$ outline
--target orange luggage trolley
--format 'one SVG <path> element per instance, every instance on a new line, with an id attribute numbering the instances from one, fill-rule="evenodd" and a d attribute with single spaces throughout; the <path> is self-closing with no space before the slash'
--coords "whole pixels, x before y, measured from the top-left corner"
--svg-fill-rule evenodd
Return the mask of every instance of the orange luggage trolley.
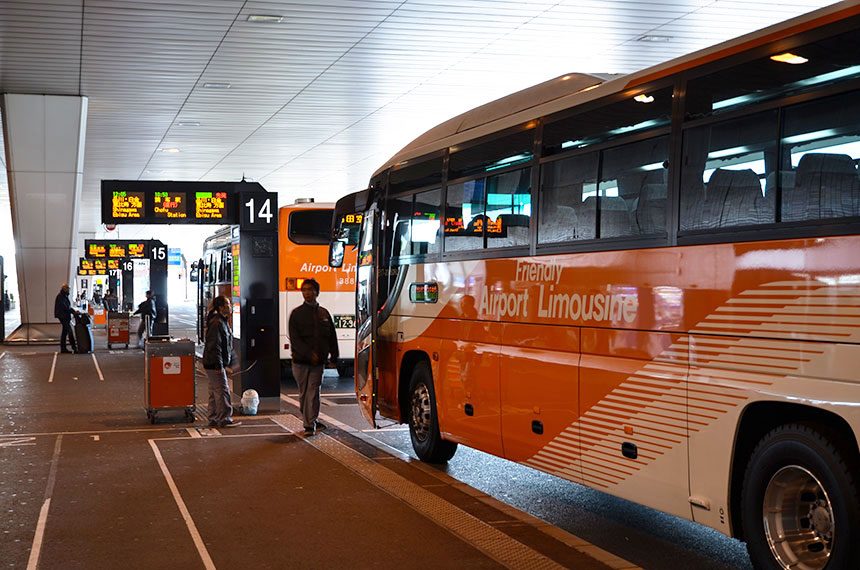
<path id="1" fill-rule="evenodd" d="M 128 349 L 130 336 L 130 315 L 126 312 L 119 312 L 109 311 L 108 316 L 107 328 L 108 330 L 108 348 L 111 349 L 113 344 L 124 344 Z"/>
<path id="2" fill-rule="evenodd" d="M 194 421 L 196 395 L 195 376 L 195 344 L 189 339 L 154 338 L 148 338 L 145 344 L 145 403 L 147 416 L 151 423 L 155 423 L 157 414 L 162 411 L 182 411 L 188 421 Z"/>

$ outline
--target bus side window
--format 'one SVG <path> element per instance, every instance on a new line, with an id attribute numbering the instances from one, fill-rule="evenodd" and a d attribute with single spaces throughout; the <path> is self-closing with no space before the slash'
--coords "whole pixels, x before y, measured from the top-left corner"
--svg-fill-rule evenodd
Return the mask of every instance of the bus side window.
<path id="1" fill-rule="evenodd" d="M 782 195 L 782 221 L 799 221 L 856 216 L 860 215 L 860 180 L 857 166 L 860 161 L 860 95 L 856 91 L 840 96 L 787 108 L 784 117 L 783 150 L 784 170 L 780 179 Z"/>
<path id="2" fill-rule="evenodd" d="M 411 255 L 411 214 L 413 207 L 413 196 L 409 195 L 390 198 L 387 210 L 391 220 L 391 230 L 392 234 L 391 249 L 391 258 L 392 264 L 397 264 L 396 259 Z"/>
<path id="3" fill-rule="evenodd" d="M 765 193 L 767 177 L 775 166 L 776 146 L 775 136 L 778 110 L 772 110 L 735 120 L 689 129 L 683 135 L 682 183 L 680 204 L 681 230 L 708 230 L 726 227 L 760 225 L 774 222 L 775 193 Z"/>
<path id="4" fill-rule="evenodd" d="M 486 216 L 484 212 L 484 179 L 478 179 L 448 186 L 445 220 L 444 241 L 445 252 L 482 250 Z"/>
<path id="5" fill-rule="evenodd" d="M 487 185 L 487 214 L 488 218 L 487 237 L 487 248 L 500 247 L 527 246 L 529 242 L 529 231 L 531 211 L 531 168 L 526 168 L 488 177 Z"/>
<path id="6" fill-rule="evenodd" d="M 586 212 L 582 205 L 588 195 L 595 196 L 597 187 L 598 153 L 593 152 L 547 163 L 542 167 L 539 200 L 540 207 L 538 237 L 538 244 L 562 243 L 593 236 L 595 231 L 596 211 Z"/>
<path id="7" fill-rule="evenodd" d="M 415 194 L 412 223 L 412 255 L 426 255 L 438 253 L 441 248 L 440 215 L 441 195 L 439 188 Z"/>

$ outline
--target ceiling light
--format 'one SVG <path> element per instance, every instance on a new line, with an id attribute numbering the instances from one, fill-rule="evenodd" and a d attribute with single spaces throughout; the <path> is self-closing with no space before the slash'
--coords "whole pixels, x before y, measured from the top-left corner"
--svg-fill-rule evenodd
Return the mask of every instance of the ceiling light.
<path id="1" fill-rule="evenodd" d="M 651 42 L 655 43 L 664 42 L 668 42 L 672 40 L 672 36 L 660 35 L 644 35 L 637 38 L 637 41 L 644 42 Z"/>
<path id="2" fill-rule="evenodd" d="M 570 79 L 571 79 L 571 75 L 566 75 L 562 77 L 561 78 L 562 81 L 566 81 Z"/>
<path id="3" fill-rule="evenodd" d="M 654 101 L 654 97 L 643 93 L 636 96 L 633 99 L 638 102 L 643 103 L 650 103 Z"/>
<path id="4" fill-rule="evenodd" d="M 167 153 L 179 153 L 181 149 L 174 147 L 168 147 L 166 148 L 159 148 L 159 151 Z"/>
<path id="5" fill-rule="evenodd" d="M 200 122 L 198 121 L 179 121 L 177 124 L 182 127 L 195 127 L 200 126 Z"/>
<path id="6" fill-rule="evenodd" d="M 280 23 L 284 20 L 284 16 L 274 15 L 251 14 L 247 18 L 247 22 L 260 23 Z"/>
<path id="7" fill-rule="evenodd" d="M 771 60 L 790 64 L 801 64 L 805 63 L 809 60 L 807 59 L 789 52 L 778 54 L 770 57 Z"/>
<path id="8" fill-rule="evenodd" d="M 203 88 L 212 89 L 227 89 L 231 88 L 231 83 L 227 82 L 207 82 L 203 84 Z"/>

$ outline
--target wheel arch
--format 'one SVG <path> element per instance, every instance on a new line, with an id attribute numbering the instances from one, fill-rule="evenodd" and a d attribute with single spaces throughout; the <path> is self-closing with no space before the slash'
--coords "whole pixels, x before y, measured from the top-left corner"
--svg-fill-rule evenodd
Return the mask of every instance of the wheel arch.
<path id="1" fill-rule="evenodd" d="M 759 401 L 751 404 L 744 409 L 737 427 L 730 474 L 730 519 L 732 536 L 744 541 L 741 520 L 741 493 L 746 467 L 758 442 L 769 432 L 778 426 L 790 423 L 804 423 L 830 432 L 837 436 L 833 442 L 843 450 L 855 466 L 860 466 L 860 454 L 856 437 L 847 421 L 837 414 L 831 411 L 801 404 L 772 401 Z"/>
<path id="2" fill-rule="evenodd" d="M 398 400 L 399 422 L 404 424 L 407 418 L 406 411 L 409 405 L 409 384 L 412 376 L 412 372 L 418 363 L 426 361 L 428 365 L 432 368 L 431 360 L 428 354 L 423 350 L 410 350 L 404 354 L 399 368 L 398 379 Z"/>

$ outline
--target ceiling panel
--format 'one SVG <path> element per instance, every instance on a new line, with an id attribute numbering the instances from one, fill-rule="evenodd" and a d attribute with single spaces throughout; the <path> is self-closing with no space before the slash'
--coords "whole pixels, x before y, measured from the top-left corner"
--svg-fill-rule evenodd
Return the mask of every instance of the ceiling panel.
<path id="1" fill-rule="evenodd" d="M 364 186 L 376 167 L 423 131 L 474 106 L 568 72 L 629 73 L 832 3 L 826 0 L 792 1 L 762 0 L 561 0 L 399 0 L 316 0 L 312 2 L 217 0 L 176 1 L 170 0 L 3 0 L 0 4 L 0 91 L 87 95 L 89 106 L 80 229 L 89 232 L 99 231 L 98 189 L 100 180 L 110 178 L 145 179 L 236 180 L 246 176 L 279 193 L 282 204 L 307 195 L 331 200 Z M 250 14 L 283 16 L 280 23 L 249 23 Z M 638 41 L 644 35 L 666 36 L 666 42 Z M 5 180 L 0 180 L 0 201 L 7 194 Z M 135 227 L 123 231 L 147 234 L 147 228 Z"/>

